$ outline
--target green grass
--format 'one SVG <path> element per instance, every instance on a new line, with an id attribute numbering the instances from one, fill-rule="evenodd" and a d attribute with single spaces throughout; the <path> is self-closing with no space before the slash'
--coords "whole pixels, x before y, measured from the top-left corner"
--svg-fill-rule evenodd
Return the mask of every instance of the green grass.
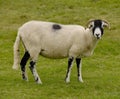
<path id="1" fill-rule="evenodd" d="M 119 0 L 0 0 L 0 99 L 120 99 L 120 5 Z M 13 58 L 13 46 L 17 32 L 17 29 L 24 23 L 30 20 L 38 20 L 51 21 L 66 24 L 80 24 L 85 26 L 88 20 L 96 18 L 105 19 L 110 22 L 111 26 L 111 30 L 105 29 L 105 33 L 103 37 L 97 46 L 94 53 L 91 57 L 83 59 L 82 70 L 83 77 L 84 83 L 79 83 L 77 80 L 76 66 L 74 65 L 71 75 L 71 81 L 68 85 L 64 81 L 67 65 L 67 59 L 55 60 L 47 59 L 40 56 L 37 65 L 37 69 L 43 83 L 43 85 L 38 85 L 35 83 L 32 75 L 28 68 L 27 69 L 29 80 L 29 82 L 24 82 L 21 78 L 21 74 L 20 70 L 16 71 L 12 70 Z M 23 53 L 23 49 L 21 49 L 21 57 Z"/>

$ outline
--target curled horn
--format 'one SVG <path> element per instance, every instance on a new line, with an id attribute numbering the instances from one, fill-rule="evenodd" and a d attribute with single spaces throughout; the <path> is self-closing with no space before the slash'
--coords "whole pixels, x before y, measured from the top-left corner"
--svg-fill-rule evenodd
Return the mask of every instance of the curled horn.
<path id="1" fill-rule="evenodd" d="M 110 25 L 106 20 L 102 20 L 103 22 L 103 27 L 108 27 L 110 30 Z"/>
<path id="2" fill-rule="evenodd" d="M 89 24 L 95 20 L 93 19 L 91 19 L 91 21 L 90 19 L 86 25 L 89 29 L 90 28 L 92 27 L 92 24 Z"/>

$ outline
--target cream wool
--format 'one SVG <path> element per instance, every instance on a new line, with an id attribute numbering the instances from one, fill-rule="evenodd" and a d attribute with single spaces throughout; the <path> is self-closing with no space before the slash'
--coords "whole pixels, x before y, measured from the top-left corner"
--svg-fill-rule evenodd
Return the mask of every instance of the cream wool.
<path id="1" fill-rule="evenodd" d="M 66 82 L 70 82 L 70 73 L 73 60 L 76 59 L 76 61 L 78 69 L 78 77 L 79 81 L 83 82 L 81 74 L 81 58 L 86 57 L 92 55 L 92 54 L 97 43 L 99 39 L 103 34 L 103 27 L 105 26 L 109 26 L 109 25 L 106 21 L 102 20 L 93 20 L 89 22 L 88 27 L 86 30 L 83 26 L 77 25 L 66 25 L 58 24 L 51 22 L 35 21 L 31 21 L 26 23 L 22 26 L 19 28 L 18 33 L 14 46 L 14 63 L 13 68 L 16 69 L 19 67 L 19 43 L 21 39 L 25 49 L 25 54 L 22 59 L 20 63 L 22 72 L 22 75 L 23 79 L 27 80 L 27 76 L 25 71 L 25 67 L 26 63 L 29 58 L 31 59 L 30 68 L 32 72 L 37 83 L 42 83 L 37 72 L 35 68 L 35 64 L 37 60 L 39 54 L 45 57 L 57 59 L 58 58 L 64 58 L 68 57 L 69 58 L 68 63 L 68 68 L 66 76 Z"/>

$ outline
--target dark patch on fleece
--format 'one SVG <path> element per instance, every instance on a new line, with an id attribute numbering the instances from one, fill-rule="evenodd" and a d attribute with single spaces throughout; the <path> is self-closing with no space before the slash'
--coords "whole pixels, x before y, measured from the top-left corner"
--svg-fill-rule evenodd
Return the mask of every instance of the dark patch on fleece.
<path id="1" fill-rule="evenodd" d="M 62 28 L 59 24 L 53 24 L 53 27 L 51 27 L 55 30 L 58 30 Z"/>

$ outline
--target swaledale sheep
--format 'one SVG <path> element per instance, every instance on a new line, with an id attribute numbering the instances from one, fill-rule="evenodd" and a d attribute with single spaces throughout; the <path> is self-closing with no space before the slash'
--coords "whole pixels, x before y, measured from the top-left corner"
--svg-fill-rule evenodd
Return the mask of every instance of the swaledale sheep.
<path id="1" fill-rule="evenodd" d="M 30 60 L 30 69 L 33 75 L 36 82 L 42 84 L 42 83 L 36 69 L 36 67 L 35 65 L 39 55 L 41 55 L 48 58 L 58 59 L 59 58 L 64 58 L 68 57 L 68 66 L 65 80 L 67 83 L 70 82 L 70 76 L 73 60 L 76 59 L 77 68 L 78 76 L 78 80 L 81 82 L 83 82 L 81 72 L 81 58 L 86 57 L 92 55 L 92 54 L 97 43 L 100 38 L 102 37 L 103 33 L 103 28 L 105 27 L 109 27 L 109 25 L 107 21 L 103 20 L 90 20 L 88 23 L 88 28 L 85 29 L 83 26 L 77 25 L 66 25 L 58 24 L 50 22 L 35 21 L 31 21 L 26 23 L 22 26 L 19 29 L 14 46 L 14 60 L 13 69 L 17 69 L 20 63 L 21 69 L 22 73 L 22 77 L 24 80 L 28 80 L 26 73 L 25 66 L 29 58 Z M 21 62 L 19 62 L 19 49 L 20 41 L 22 41 L 22 43 L 25 49 L 25 53 L 21 61 Z"/>

